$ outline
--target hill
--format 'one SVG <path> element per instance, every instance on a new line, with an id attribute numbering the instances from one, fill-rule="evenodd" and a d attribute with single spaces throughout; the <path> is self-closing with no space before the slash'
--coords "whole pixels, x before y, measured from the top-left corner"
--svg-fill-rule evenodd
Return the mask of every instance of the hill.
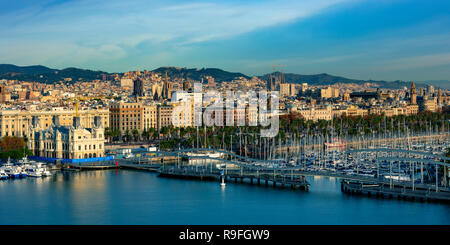
<path id="1" fill-rule="evenodd" d="M 285 73 L 284 75 L 286 83 L 295 83 L 299 84 L 303 83 L 307 83 L 311 85 L 332 85 L 338 83 L 350 84 L 351 83 L 358 84 L 363 85 L 361 84 L 368 83 L 377 84 L 377 86 L 381 88 L 385 88 L 396 89 L 410 86 L 410 82 L 402 81 L 385 81 L 363 80 L 351 79 L 343 77 L 330 75 L 325 73 L 312 75 L 305 75 L 289 73 Z M 259 77 L 259 78 L 267 81 L 270 75 L 278 76 L 280 75 L 279 71 L 274 73 L 268 74 Z M 423 87 L 426 85 L 421 83 L 416 83 L 416 87 Z"/>
<path id="2" fill-rule="evenodd" d="M 200 69 L 192 68 L 188 68 L 166 67 L 161 67 L 152 71 L 158 73 L 165 74 L 167 71 L 168 76 L 172 78 L 188 78 L 193 80 L 200 81 L 202 77 L 209 76 L 213 77 L 216 82 L 226 82 L 231 81 L 237 77 L 244 77 L 248 79 L 251 77 L 241 73 L 230 72 L 226 71 L 216 68 L 204 68 Z"/>
<path id="3" fill-rule="evenodd" d="M 51 83 L 58 81 L 64 80 L 64 78 L 72 78 L 73 81 L 81 80 L 86 81 L 101 79 L 104 74 L 108 75 L 109 73 L 101 71 L 94 71 L 86 69 L 72 68 L 68 68 L 60 70 L 54 69 L 39 65 L 33 66 L 19 66 L 8 64 L 0 64 L 0 79 L 5 79 Z M 289 83 L 295 83 L 299 84 L 305 82 L 311 85 L 332 85 L 338 83 L 350 84 L 348 83 L 360 84 L 369 83 L 376 84 L 377 87 L 394 89 L 406 87 L 410 87 L 410 82 L 400 81 L 379 81 L 351 79 L 343 77 L 331 75 L 326 73 L 310 75 L 306 75 L 290 73 L 284 73 L 285 81 Z M 199 69 L 195 68 L 161 67 L 152 71 L 163 75 L 167 72 L 168 76 L 172 78 L 186 78 L 199 81 L 206 76 L 210 76 L 214 78 L 216 82 L 229 82 L 238 77 L 242 77 L 250 79 L 251 77 L 239 72 L 230 72 L 215 68 L 203 68 Z M 427 83 L 436 84 L 431 81 L 429 82 L 420 82 L 416 83 L 416 87 L 425 87 Z M 267 81 L 270 74 L 259 76 L 259 78 Z M 442 87 L 446 87 L 448 81 L 439 81 Z M 272 75 L 279 76 L 280 72 L 271 73 Z"/>
<path id="4" fill-rule="evenodd" d="M 73 68 L 68 68 L 60 70 L 56 69 L 52 69 L 44 66 L 39 65 L 35 66 L 22 66 L 24 67 L 8 64 L 0 64 L 0 79 L 9 79 L 14 80 L 33 81 L 51 83 L 58 81 L 64 80 L 64 78 L 72 78 L 73 81 L 80 80 L 87 81 L 97 79 L 101 79 L 102 75 L 108 73 L 100 71 L 94 71 L 85 69 Z"/>

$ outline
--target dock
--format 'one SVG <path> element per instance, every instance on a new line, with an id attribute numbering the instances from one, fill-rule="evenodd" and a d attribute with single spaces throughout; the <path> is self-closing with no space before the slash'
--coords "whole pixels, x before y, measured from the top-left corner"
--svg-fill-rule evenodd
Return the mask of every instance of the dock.
<path id="1" fill-rule="evenodd" d="M 202 167 L 184 166 L 183 167 L 172 166 L 158 169 L 159 176 L 163 177 L 167 177 L 188 179 L 209 180 L 221 181 L 222 179 L 226 182 L 242 183 L 261 185 L 286 188 L 305 190 L 309 190 L 309 184 L 306 180 L 305 176 L 300 176 L 294 175 L 290 176 L 280 173 L 271 174 L 264 172 L 254 171 L 228 170 L 225 172 L 221 172 L 221 170 Z"/>
<path id="2" fill-rule="evenodd" d="M 426 189 L 420 188 L 414 188 L 414 190 L 410 187 L 396 185 L 392 186 L 382 183 L 372 183 L 357 181 L 351 181 L 345 179 L 341 181 L 341 190 L 345 193 L 355 195 L 366 195 L 370 197 L 374 197 L 394 199 L 416 201 L 429 201 L 446 202 L 450 202 L 450 190 L 441 190 L 437 192 L 430 188 Z"/>

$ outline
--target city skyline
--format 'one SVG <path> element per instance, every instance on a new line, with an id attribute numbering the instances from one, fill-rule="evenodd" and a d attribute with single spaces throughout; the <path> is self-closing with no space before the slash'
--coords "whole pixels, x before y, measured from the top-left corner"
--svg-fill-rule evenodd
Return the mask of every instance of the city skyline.
<path id="1" fill-rule="evenodd" d="M 11 63 L 19 65 L 43 65 L 56 68 L 77 67 L 110 72 L 123 72 L 140 69 L 152 69 L 162 66 L 191 67 L 217 67 L 225 70 L 241 72 L 248 75 L 261 75 L 271 72 L 271 65 L 287 65 L 282 68 L 285 72 L 303 74 L 329 73 L 334 75 L 366 80 L 447 80 L 450 75 L 450 47 L 447 40 L 450 34 L 448 12 L 450 4 L 444 1 L 426 3 L 413 0 L 389 1 L 335 0 L 325 1 L 253 1 L 242 3 L 235 1 L 154 1 L 150 4 L 139 0 L 123 3 L 119 1 L 100 1 L 27 1 L 20 3 L 0 3 L 1 37 L 0 43 L 5 49 L 0 50 L 0 63 Z"/>

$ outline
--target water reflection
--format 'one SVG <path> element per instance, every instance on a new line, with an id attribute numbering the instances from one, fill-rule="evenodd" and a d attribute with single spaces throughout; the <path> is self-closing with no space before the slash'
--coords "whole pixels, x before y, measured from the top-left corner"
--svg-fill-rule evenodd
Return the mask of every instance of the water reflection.
<path id="1" fill-rule="evenodd" d="M 217 180 L 212 182 L 161 178 L 154 173 L 124 170 L 106 170 L 107 171 L 59 172 L 50 178 L 32 178 L 0 181 L 0 224 L 450 224 L 450 206 L 443 204 L 406 202 L 345 195 L 341 193 L 339 179 L 313 176 L 307 178 L 311 185 L 309 192 L 261 186 L 228 182 L 223 188 Z"/>

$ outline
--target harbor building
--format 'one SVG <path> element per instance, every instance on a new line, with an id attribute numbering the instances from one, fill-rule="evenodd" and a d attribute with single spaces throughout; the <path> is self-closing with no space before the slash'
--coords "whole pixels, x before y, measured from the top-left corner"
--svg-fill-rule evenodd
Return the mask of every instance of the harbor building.
<path id="1" fill-rule="evenodd" d="M 82 126 L 80 117 L 73 117 L 73 124 L 69 126 L 62 126 L 60 123 L 60 117 L 56 115 L 53 117 L 51 126 L 45 129 L 42 129 L 39 122 L 39 117 L 33 116 L 30 128 L 30 135 L 27 144 L 29 149 L 33 152 L 35 156 L 50 158 L 75 159 L 80 159 L 102 157 L 104 156 L 104 127 L 99 116 L 95 117 L 92 126 L 88 128 Z"/>
<path id="2" fill-rule="evenodd" d="M 8 109 L 0 110 L 0 137 L 7 136 L 27 137 L 30 133 L 29 129 L 31 125 L 32 119 L 34 116 L 38 116 L 41 129 L 47 129 L 52 123 L 52 119 L 54 116 L 58 116 L 60 125 L 65 126 L 71 125 L 76 114 L 75 110 L 71 110 L 59 108 L 52 108 L 48 110 L 12 110 Z M 94 123 L 94 118 L 99 115 L 102 125 L 109 125 L 110 118 L 109 115 L 109 110 L 105 109 L 92 109 L 90 110 L 79 110 L 79 115 L 81 126 L 88 127 Z"/>

